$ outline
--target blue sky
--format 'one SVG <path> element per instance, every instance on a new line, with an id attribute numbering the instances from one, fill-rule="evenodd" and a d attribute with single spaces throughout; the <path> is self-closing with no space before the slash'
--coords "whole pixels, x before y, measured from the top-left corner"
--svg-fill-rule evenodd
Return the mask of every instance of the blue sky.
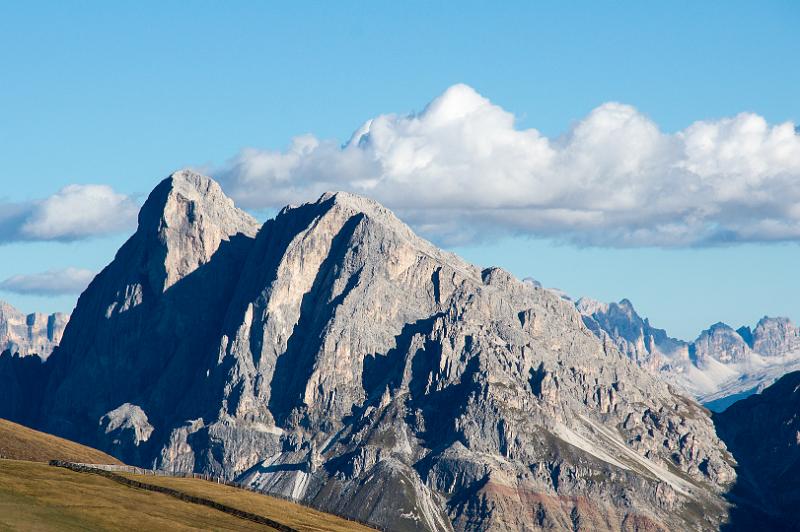
<path id="1" fill-rule="evenodd" d="M 798 58 L 800 54 L 800 5 L 795 2 L 678 2 L 666 3 L 622 2 L 390 3 L 140 2 L 134 4 L 90 2 L 0 3 L 0 206 L 22 206 L 45 199 L 71 184 L 103 184 L 136 203 L 169 172 L 185 166 L 204 167 L 223 174 L 244 201 L 250 196 L 229 163 L 244 147 L 287 153 L 295 136 L 306 134 L 344 144 L 367 119 L 390 113 L 418 113 L 450 87 L 461 82 L 515 118 L 516 130 L 534 128 L 547 138 L 558 139 L 605 102 L 622 102 L 656 125 L 664 135 L 682 132 L 697 120 L 715 121 L 749 111 L 772 125 L 800 121 Z M 606 228 L 582 240 L 575 226 L 562 225 L 549 233 L 539 225 L 504 219 L 485 229 L 492 238 L 460 241 L 449 233 L 439 240 L 476 263 L 499 265 L 572 293 L 607 300 L 628 297 L 655 324 L 687 339 L 715 321 L 750 325 L 764 314 L 800 317 L 800 288 L 794 272 L 799 255 L 795 237 L 741 229 L 763 217 L 731 222 L 729 213 L 708 222 L 739 234 L 733 245 L 686 243 L 661 246 L 655 236 L 633 244 L 603 238 Z M 0 279 L 67 268 L 96 271 L 109 261 L 127 233 L 122 229 L 65 243 L 41 238 L 17 238 L 0 246 Z M 0 291 L 0 297 L 27 311 L 71 310 L 76 295 L 34 295 Z M 421 217 L 408 211 L 412 224 L 442 223 L 441 202 Z M 791 198 L 795 174 L 788 174 L 779 190 Z M 760 208 L 791 209 L 791 205 L 766 203 Z M 393 188 L 382 191 L 381 201 L 398 191 Z M 404 131 L 404 123 L 392 123 L 393 131 Z M 250 207 L 275 207 L 257 202 Z"/>

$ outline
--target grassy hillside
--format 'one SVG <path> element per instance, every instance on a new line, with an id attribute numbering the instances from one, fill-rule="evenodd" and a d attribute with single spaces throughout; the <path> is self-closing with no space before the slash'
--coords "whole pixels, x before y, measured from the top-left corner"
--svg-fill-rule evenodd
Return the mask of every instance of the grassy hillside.
<path id="1" fill-rule="evenodd" d="M 92 530 L 190 530 L 194 529 L 235 530 L 273 530 L 268 527 L 234 517 L 213 509 L 182 501 L 168 495 L 130 488 L 97 475 L 76 472 L 35 462 L 0 460 L 0 529 L 53 531 Z"/>
<path id="2" fill-rule="evenodd" d="M 104 464 L 120 464 L 118 460 L 97 450 L 0 419 L 0 530 L 131 530 L 275 530 L 270 527 L 165 494 L 130 487 L 97 474 L 76 472 L 42 463 L 51 460 Z M 371 529 L 291 502 L 197 479 L 124 475 L 144 483 L 172 488 L 185 494 L 206 499 L 266 518 L 301 531 L 314 532 L 366 531 Z"/>
<path id="3" fill-rule="evenodd" d="M 121 464 L 119 460 L 98 450 L 78 444 L 74 442 L 48 434 L 34 430 L 0 418 L 0 458 L 44 462 L 51 460 L 61 460 L 84 463 L 109 464 Z"/>
<path id="4" fill-rule="evenodd" d="M 177 499 L 169 495 L 132 488 L 95 474 L 74 472 L 70 470 L 41 463 L 12 460 L 0 460 L 0 530 L 76 531 L 81 530 L 256 530 L 269 531 L 274 529 L 206 507 Z M 206 498 L 245 511 L 266 517 L 304 532 L 322 532 L 368 531 L 372 529 L 283 500 L 197 479 L 124 475 L 146 483 L 169 487 L 191 495 Z"/>
<path id="5" fill-rule="evenodd" d="M 187 478 L 157 477 L 123 474 L 125 477 L 160 486 L 171 488 L 195 496 L 209 499 L 245 511 L 272 518 L 281 523 L 302 531 L 358 532 L 372 530 L 371 528 L 284 500 L 202 480 Z"/>

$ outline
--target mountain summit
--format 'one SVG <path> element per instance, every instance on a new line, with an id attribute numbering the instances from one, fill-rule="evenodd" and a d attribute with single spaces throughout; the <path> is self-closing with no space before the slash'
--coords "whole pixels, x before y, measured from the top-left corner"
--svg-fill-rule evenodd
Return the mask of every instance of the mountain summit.
<path id="1" fill-rule="evenodd" d="M 177 471 L 196 471 L 238 479 L 264 491 L 283 494 L 396 530 L 624 529 L 629 530 L 716 529 L 727 513 L 722 494 L 735 478 L 732 461 L 704 409 L 674 391 L 587 329 L 574 305 L 532 283 L 519 281 L 501 269 L 479 269 L 419 238 L 389 211 L 372 200 L 346 193 L 327 193 L 312 203 L 287 208 L 261 226 L 234 205 L 211 179 L 184 170 L 159 183 L 141 210 L 138 229 L 81 296 L 60 346 L 47 363 L 47 382 L 38 415 L 39 425 L 51 432 L 94 445 L 129 462 Z"/>
<path id="2" fill-rule="evenodd" d="M 604 303 L 581 297 L 575 304 L 586 326 L 602 340 L 611 342 L 634 362 L 689 393 L 714 411 L 723 410 L 735 401 L 762 390 L 786 373 L 800 369 L 800 330 L 787 318 L 763 317 L 753 329 L 745 326 L 736 330 L 724 323 L 715 323 L 701 333 L 692 343 L 670 337 L 665 330 L 653 327 L 646 318 L 642 319 L 627 299 L 614 303 Z"/>

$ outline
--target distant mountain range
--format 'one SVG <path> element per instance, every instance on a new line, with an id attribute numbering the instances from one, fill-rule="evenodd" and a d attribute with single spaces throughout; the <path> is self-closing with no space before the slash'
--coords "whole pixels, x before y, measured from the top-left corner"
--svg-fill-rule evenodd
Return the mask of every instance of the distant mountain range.
<path id="1" fill-rule="evenodd" d="M 0 352 L 7 351 L 25 356 L 36 354 L 45 359 L 50 355 L 54 348 L 60 341 L 69 318 L 69 314 L 57 313 L 48 315 L 39 313 L 24 314 L 5 302 L 0 301 Z"/>
<path id="2" fill-rule="evenodd" d="M 660 375 L 667 381 L 690 393 L 712 410 L 722 410 L 737 400 L 762 390 L 787 372 L 800 369 L 800 329 L 787 318 L 762 318 L 754 328 L 742 327 L 736 330 L 723 323 L 717 323 L 705 330 L 692 343 L 670 337 L 665 330 L 656 328 L 638 315 L 630 301 L 624 299 L 618 303 L 602 303 L 584 297 L 576 302 L 576 307 L 582 315 L 585 325 L 601 338 L 607 338 L 621 351 L 640 366 Z"/>
<path id="3" fill-rule="evenodd" d="M 725 494 L 736 481 L 734 463 L 705 409 L 635 363 L 610 340 L 591 333 L 573 303 L 497 268 L 479 269 L 421 239 L 384 207 L 369 199 L 345 193 L 327 193 L 314 202 L 285 208 L 263 226 L 235 207 L 213 180 L 185 170 L 171 176 L 155 188 L 140 211 L 138 229 L 80 297 L 59 346 L 43 365 L 28 367 L 25 356 L 0 363 L 0 377 L 30 394 L 22 400 L 0 401 L 0 414 L 101 449 L 129 463 L 236 478 L 264 491 L 296 498 L 395 530 L 717 530 L 728 514 Z"/>
<path id="4" fill-rule="evenodd" d="M 228 478 L 394 530 L 712 530 L 749 524 L 748 515 L 764 515 L 762 523 L 782 525 L 794 499 L 790 490 L 771 502 L 764 489 L 777 490 L 797 448 L 791 378 L 713 418 L 687 392 L 715 408 L 764 387 L 800 360 L 800 331 L 786 318 L 764 318 L 752 329 L 715 324 L 690 343 L 676 339 L 639 316 L 628 300 L 608 304 L 569 297 L 496 268 L 480 269 L 422 239 L 376 201 L 346 193 L 326 193 L 315 202 L 287 207 L 263 226 L 235 206 L 214 181 L 188 170 L 171 175 L 154 189 L 140 211 L 137 230 L 80 297 L 73 315 L 25 316 L 5 305 L 0 314 L 0 415 L 100 449 L 128 463 L 174 471 L 195 471 Z"/>

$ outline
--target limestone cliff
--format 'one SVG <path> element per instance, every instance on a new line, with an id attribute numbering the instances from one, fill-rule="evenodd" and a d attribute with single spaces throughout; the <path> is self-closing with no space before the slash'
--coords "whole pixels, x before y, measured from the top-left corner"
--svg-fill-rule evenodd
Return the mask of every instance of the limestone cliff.
<path id="1" fill-rule="evenodd" d="M 36 354 L 43 360 L 47 358 L 60 341 L 65 327 L 69 319 L 69 315 L 61 313 L 47 314 L 38 313 L 24 314 L 5 302 L 0 301 L 0 352 L 7 350 L 13 354 L 17 353 L 21 356 Z"/>
<path id="2" fill-rule="evenodd" d="M 787 318 L 763 317 L 754 328 L 742 327 L 736 330 L 724 323 L 716 323 L 700 333 L 694 341 L 688 342 L 672 338 L 664 330 L 653 327 L 646 318 L 641 318 L 627 299 L 614 303 L 604 303 L 581 297 L 575 304 L 587 326 L 602 340 L 612 342 L 633 361 L 693 396 L 715 411 L 722 410 L 737 400 L 760 391 L 786 373 L 800 369 L 800 329 Z"/>
<path id="3" fill-rule="evenodd" d="M 298 498 L 396 530 L 537 530 L 541 529 L 714 530 L 727 513 L 722 494 L 735 479 L 730 456 L 716 436 L 708 412 L 629 360 L 613 342 L 596 337 L 585 325 L 574 305 L 550 292 L 495 268 L 481 270 L 418 237 L 389 211 L 370 199 L 344 193 L 326 194 L 313 203 L 286 208 L 262 226 L 234 206 L 212 180 L 190 172 L 179 172 L 158 185 L 142 208 L 137 231 L 82 295 L 59 348 L 48 363 L 49 375 L 39 419 L 48 430 L 101 448 L 131 462 L 174 470 L 195 470 L 241 480 L 264 490 Z"/>

